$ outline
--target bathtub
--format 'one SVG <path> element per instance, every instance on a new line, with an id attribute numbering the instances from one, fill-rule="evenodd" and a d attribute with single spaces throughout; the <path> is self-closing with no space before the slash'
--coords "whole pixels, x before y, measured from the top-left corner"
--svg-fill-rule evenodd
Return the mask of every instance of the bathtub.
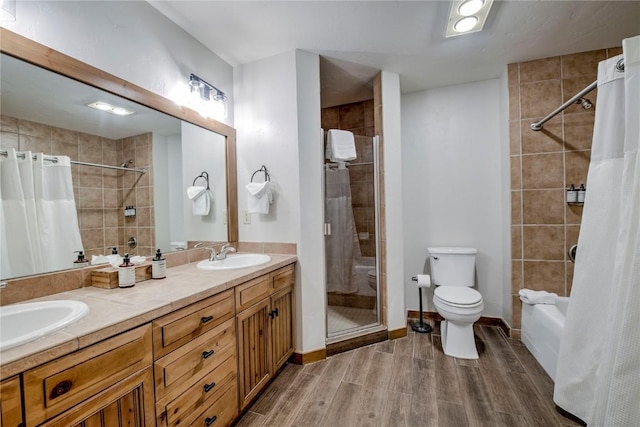
<path id="1" fill-rule="evenodd" d="M 555 382 L 556 370 L 561 337 L 568 305 L 569 297 L 559 297 L 556 305 L 536 304 L 537 305 L 522 304 L 521 333 L 521 340 L 536 359 Z"/>

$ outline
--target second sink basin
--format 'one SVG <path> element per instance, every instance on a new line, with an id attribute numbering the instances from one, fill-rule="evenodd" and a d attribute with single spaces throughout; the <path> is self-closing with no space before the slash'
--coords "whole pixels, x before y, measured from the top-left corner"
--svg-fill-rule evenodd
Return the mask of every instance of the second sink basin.
<path id="1" fill-rule="evenodd" d="M 62 328 L 80 319 L 90 310 L 84 302 L 71 300 L 58 300 L 56 301 L 48 301 L 16 304 L 0 307 L 0 351 L 17 346 L 49 334 Z"/>
<path id="2" fill-rule="evenodd" d="M 225 259 L 212 261 L 206 260 L 200 262 L 196 265 L 199 269 L 208 270 L 228 270 L 252 267 L 268 263 L 271 259 L 270 255 L 262 254 L 254 254 L 248 253 L 246 254 L 242 254 L 228 255 Z"/>

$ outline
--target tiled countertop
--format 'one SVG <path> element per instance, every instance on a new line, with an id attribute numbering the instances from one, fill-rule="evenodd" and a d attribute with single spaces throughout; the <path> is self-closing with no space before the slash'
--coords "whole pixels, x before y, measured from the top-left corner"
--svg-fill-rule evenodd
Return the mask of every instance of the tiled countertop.
<path id="1" fill-rule="evenodd" d="M 87 287 L 31 300 L 27 302 L 66 299 L 84 301 L 91 310 L 83 318 L 69 326 L 49 335 L 31 342 L 0 352 L 0 379 L 4 379 L 44 363 L 146 323 L 171 312 L 292 263 L 298 258 L 294 255 L 268 254 L 272 257 L 269 263 L 259 266 L 235 270 L 219 271 L 206 271 L 198 269 L 195 262 L 167 269 L 167 278 L 160 280 L 149 280 L 138 283 L 133 288 L 121 289 L 106 289 Z"/>

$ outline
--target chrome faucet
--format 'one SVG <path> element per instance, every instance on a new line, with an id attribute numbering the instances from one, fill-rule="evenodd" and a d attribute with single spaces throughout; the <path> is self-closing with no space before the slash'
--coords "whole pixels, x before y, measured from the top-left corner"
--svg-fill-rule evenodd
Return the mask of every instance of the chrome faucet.
<path id="1" fill-rule="evenodd" d="M 201 248 L 209 251 L 210 252 L 209 261 L 213 261 L 217 258 L 218 254 L 214 248 L 213 247 L 203 246 L 207 243 L 202 242 L 195 245 L 194 244 L 194 248 Z"/>
<path id="2" fill-rule="evenodd" d="M 232 246 L 230 246 L 230 243 L 225 243 L 222 247 L 219 253 L 216 254 L 215 257 L 216 260 L 222 260 L 226 259 L 228 253 L 235 253 L 236 249 Z"/>

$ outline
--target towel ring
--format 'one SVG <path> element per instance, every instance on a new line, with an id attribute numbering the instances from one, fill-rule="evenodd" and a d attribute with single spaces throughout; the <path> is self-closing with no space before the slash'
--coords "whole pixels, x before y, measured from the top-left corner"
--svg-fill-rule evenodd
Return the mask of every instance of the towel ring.
<path id="1" fill-rule="evenodd" d="M 209 180 L 209 176 L 207 172 L 205 171 L 203 171 L 200 175 L 195 178 L 192 185 L 195 186 L 196 183 L 198 179 L 204 179 L 206 182 L 206 189 L 208 190 L 210 189 Z"/>
<path id="2" fill-rule="evenodd" d="M 251 182 L 253 182 L 253 180 L 256 174 L 260 172 L 264 172 L 265 177 L 265 181 L 270 181 L 270 176 L 267 170 L 266 166 L 262 165 L 260 169 L 257 170 L 252 174 L 251 178 Z"/>

